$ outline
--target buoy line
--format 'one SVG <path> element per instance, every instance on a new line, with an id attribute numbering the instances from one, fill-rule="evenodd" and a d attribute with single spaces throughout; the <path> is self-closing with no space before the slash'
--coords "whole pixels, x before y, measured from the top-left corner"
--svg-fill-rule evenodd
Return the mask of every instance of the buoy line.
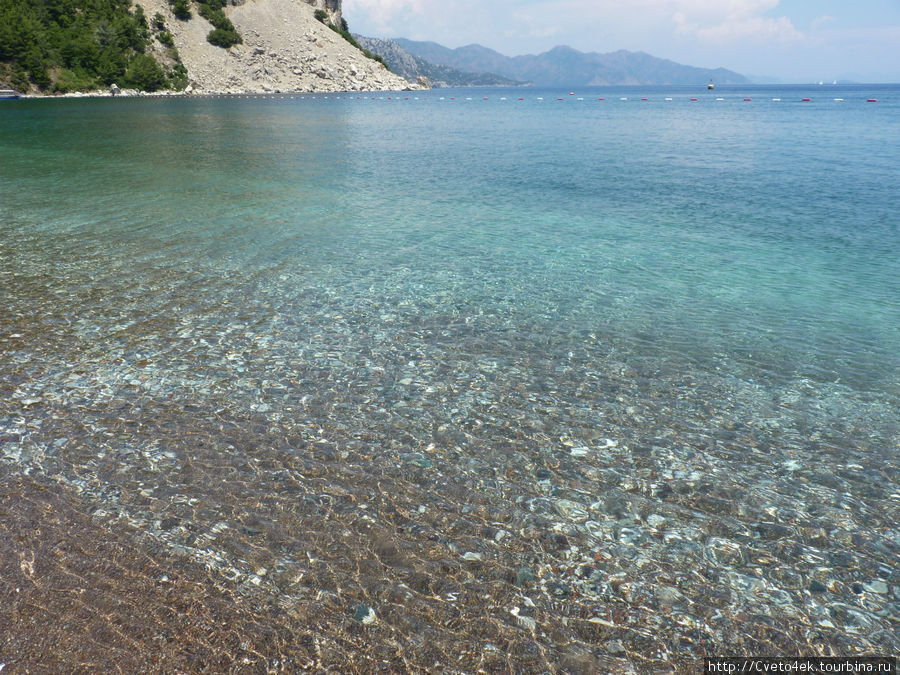
<path id="1" fill-rule="evenodd" d="M 429 101 L 429 97 L 391 96 L 313 95 L 289 94 L 279 93 L 220 93 L 198 94 L 174 94 L 162 96 L 132 96 L 122 98 L 135 99 L 147 98 L 160 101 L 171 99 L 225 99 L 266 100 L 363 101 Z M 455 101 L 459 100 L 472 101 L 480 100 L 487 102 L 493 101 L 506 102 L 512 100 L 519 102 L 531 100 L 542 102 L 546 100 L 542 95 L 531 99 L 522 96 L 511 98 L 504 96 L 493 97 L 487 96 L 478 97 L 467 96 L 463 98 L 441 96 L 432 99 L 438 101 Z M 635 98 L 621 96 L 616 99 L 621 102 L 629 102 L 633 100 L 644 102 L 664 101 L 668 103 L 681 101 L 694 102 L 702 101 L 700 97 L 689 97 L 683 98 L 667 96 L 656 99 L 649 96 L 643 96 Z M 570 100 L 581 102 L 592 100 L 582 96 L 576 96 L 576 92 L 569 92 L 569 96 L 574 98 L 568 99 L 564 96 L 552 97 L 559 102 Z M 712 100 L 716 102 L 727 102 L 731 100 L 739 100 L 745 102 L 753 102 L 755 98 L 747 96 L 738 96 L 731 99 L 719 96 Z M 802 103 L 809 103 L 815 101 L 811 96 L 793 100 Z M 879 98 L 869 97 L 860 100 L 870 103 L 877 103 Z M 830 101 L 843 103 L 848 100 L 843 97 L 833 97 Z M 770 102 L 785 102 L 784 97 L 771 97 Z M 599 102 L 608 101 L 606 97 L 601 96 L 594 99 Z"/>

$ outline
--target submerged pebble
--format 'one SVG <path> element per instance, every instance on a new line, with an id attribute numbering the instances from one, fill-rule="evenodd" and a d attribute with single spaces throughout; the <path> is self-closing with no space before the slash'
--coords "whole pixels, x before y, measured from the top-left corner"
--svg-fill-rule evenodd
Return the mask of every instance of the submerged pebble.
<path id="1" fill-rule="evenodd" d="M 354 608 L 354 619 L 359 622 L 365 625 L 373 624 L 377 618 L 375 611 L 371 607 L 361 604 Z"/>

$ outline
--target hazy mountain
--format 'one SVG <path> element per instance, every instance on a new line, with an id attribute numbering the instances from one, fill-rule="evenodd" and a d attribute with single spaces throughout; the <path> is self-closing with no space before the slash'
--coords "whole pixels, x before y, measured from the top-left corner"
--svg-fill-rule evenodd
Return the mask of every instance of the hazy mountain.
<path id="1" fill-rule="evenodd" d="M 618 51 L 610 53 L 584 53 L 565 46 L 560 46 L 542 54 L 508 57 L 478 44 L 451 49 L 433 42 L 420 42 L 399 38 L 394 41 L 412 55 L 433 63 L 471 72 L 489 72 L 542 86 L 638 85 L 642 84 L 705 85 L 711 79 L 718 84 L 745 84 L 750 81 L 742 75 L 722 68 L 710 69 L 687 66 L 641 52 Z"/>
<path id="2" fill-rule="evenodd" d="M 432 87 L 461 86 L 517 86 L 526 84 L 513 79 L 489 73 L 469 73 L 449 66 L 435 64 L 421 57 L 410 54 L 396 42 L 391 40 L 354 35 L 360 45 L 383 58 L 392 72 L 401 76 L 411 82 L 416 82 L 422 77 L 426 77 Z"/>

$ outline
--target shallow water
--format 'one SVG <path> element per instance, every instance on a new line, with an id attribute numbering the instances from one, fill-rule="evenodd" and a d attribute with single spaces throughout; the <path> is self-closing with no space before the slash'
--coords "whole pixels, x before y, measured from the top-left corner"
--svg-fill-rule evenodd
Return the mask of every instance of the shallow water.
<path id="1" fill-rule="evenodd" d="M 891 188 L 900 169 L 900 91 L 896 87 L 720 88 L 708 96 L 683 89 L 517 90 L 459 90 L 362 98 L 312 96 L 259 99 L 28 101 L 0 108 L 0 453 L 4 475 L 78 494 L 98 522 L 132 528 L 129 541 L 202 566 L 253 607 L 280 606 L 287 636 L 311 631 L 316 642 L 362 626 L 363 643 L 343 643 L 331 661 L 309 651 L 308 664 L 353 663 L 379 644 L 395 668 L 462 670 L 653 670 L 719 654 L 897 653 L 898 417 L 900 342 L 900 196 Z M 317 630 L 298 620 L 312 611 L 329 619 Z M 271 665 L 291 639 L 253 662 Z"/>

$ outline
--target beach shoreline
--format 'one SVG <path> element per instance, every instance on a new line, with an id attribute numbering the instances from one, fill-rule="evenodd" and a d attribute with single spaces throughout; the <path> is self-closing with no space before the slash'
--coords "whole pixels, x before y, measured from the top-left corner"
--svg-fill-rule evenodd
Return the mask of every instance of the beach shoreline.
<path id="1" fill-rule="evenodd" d="M 346 90 L 270 90 L 254 89 L 234 90 L 180 91 L 167 90 L 152 92 L 148 92 L 133 90 L 123 90 L 116 94 L 105 91 L 70 92 L 50 94 L 20 94 L 19 100 L 48 100 L 71 99 L 104 98 L 130 99 L 135 98 L 185 98 L 240 97 L 250 96 L 257 97 L 322 95 L 327 94 L 352 94 L 356 95 L 367 94 L 398 93 L 418 91 L 430 91 L 426 88 L 411 85 L 407 88 L 397 89 Z"/>

